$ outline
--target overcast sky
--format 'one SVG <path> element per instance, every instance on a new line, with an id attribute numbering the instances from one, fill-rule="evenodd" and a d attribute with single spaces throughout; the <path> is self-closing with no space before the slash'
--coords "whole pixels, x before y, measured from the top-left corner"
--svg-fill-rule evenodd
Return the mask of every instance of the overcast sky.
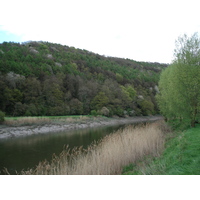
<path id="1" fill-rule="evenodd" d="M 189 35 L 200 31 L 200 15 L 199 6 L 200 4 L 198 0 L 119 0 L 1 0 L 0 23 L 0 43 L 4 41 L 13 41 L 20 42 L 32 40 L 35 41 L 45 41 L 62 44 L 88 50 L 101 55 L 128 58 L 138 61 L 145 61 L 166 63 L 170 63 L 173 58 L 173 51 L 175 47 L 175 40 L 181 35 L 185 33 Z"/>

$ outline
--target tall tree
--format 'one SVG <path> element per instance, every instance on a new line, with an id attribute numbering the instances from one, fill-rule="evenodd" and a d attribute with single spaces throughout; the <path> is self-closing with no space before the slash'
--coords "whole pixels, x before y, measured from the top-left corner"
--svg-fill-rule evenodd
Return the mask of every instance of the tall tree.
<path id="1" fill-rule="evenodd" d="M 161 75 L 159 83 L 160 92 L 157 97 L 160 109 L 163 114 L 168 118 L 174 117 L 177 118 L 189 120 L 192 127 L 194 127 L 199 113 L 200 113 L 200 92 L 199 87 L 200 89 L 200 39 L 196 33 L 189 37 L 186 35 L 179 37 L 176 42 L 175 57 L 173 64 L 166 69 Z"/>
<path id="2" fill-rule="evenodd" d="M 91 103 L 93 109 L 98 110 L 102 109 L 102 107 L 107 106 L 108 102 L 109 104 L 109 100 L 108 98 L 105 94 L 104 92 L 99 92 L 94 98 Z"/>

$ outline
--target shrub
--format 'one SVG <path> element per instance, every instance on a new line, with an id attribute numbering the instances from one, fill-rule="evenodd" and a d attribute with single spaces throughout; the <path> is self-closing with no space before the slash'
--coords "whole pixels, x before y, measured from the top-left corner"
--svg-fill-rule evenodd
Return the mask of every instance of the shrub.
<path id="1" fill-rule="evenodd" d="M 74 98 L 74 100 L 73 98 L 70 102 L 70 114 L 73 115 L 78 115 L 83 114 L 83 103 L 79 101 L 79 100 Z"/>
<path id="2" fill-rule="evenodd" d="M 22 102 L 18 102 L 15 104 L 13 116 L 23 116 L 25 113 L 26 109 L 28 106 L 24 104 L 20 103 Z"/>
<path id="3" fill-rule="evenodd" d="M 98 114 L 96 110 L 92 110 L 91 113 L 91 115 L 95 116 L 99 115 Z"/>
<path id="4" fill-rule="evenodd" d="M 4 122 L 5 121 L 4 117 L 5 119 L 5 113 L 1 111 L 0 112 L 0 123 Z"/>
<path id="5" fill-rule="evenodd" d="M 126 116 L 126 114 L 122 108 L 118 107 L 117 107 L 115 111 L 115 114 L 119 116 L 119 117 L 123 117 L 125 114 Z"/>
<path id="6" fill-rule="evenodd" d="M 139 102 L 139 104 L 141 108 L 142 114 L 146 116 L 147 115 L 149 115 L 153 114 L 154 110 L 154 105 L 151 101 L 145 100 L 143 100 Z"/>
<path id="7" fill-rule="evenodd" d="M 37 106 L 36 108 L 35 104 L 32 104 L 32 103 L 28 105 L 27 108 L 26 113 L 25 111 L 25 116 L 37 116 L 38 115 L 37 110 Z"/>
<path id="8" fill-rule="evenodd" d="M 108 117 L 110 113 L 109 109 L 105 107 L 104 107 L 100 110 L 100 114 L 104 116 Z"/>

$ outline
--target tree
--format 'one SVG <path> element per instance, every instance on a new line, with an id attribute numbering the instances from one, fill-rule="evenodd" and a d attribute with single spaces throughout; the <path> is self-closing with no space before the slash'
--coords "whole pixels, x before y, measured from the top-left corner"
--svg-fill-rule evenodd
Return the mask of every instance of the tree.
<path id="1" fill-rule="evenodd" d="M 22 104 L 21 102 L 17 102 L 15 105 L 14 109 L 13 116 L 23 116 L 25 113 L 26 109 L 26 105 Z"/>
<path id="2" fill-rule="evenodd" d="M 51 107 L 60 106 L 61 106 L 63 102 L 63 98 L 64 94 L 61 88 L 61 84 L 60 86 L 58 79 L 54 78 L 56 77 L 52 77 L 50 78 L 45 80 L 44 83 L 43 93 L 46 101 L 46 104 Z"/>
<path id="3" fill-rule="evenodd" d="M 23 94 L 17 89 L 9 89 L 7 86 L 4 90 L 4 103 L 3 107 L 5 108 L 5 112 L 11 115 L 13 114 L 14 107 L 16 102 L 21 102 Z"/>
<path id="4" fill-rule="evenodd" d="M 132 86 L 130 85 L 126 85 L 126 87 L 124 86 L 120 86 L 122 92 L 121 93 L 121 97 L 123 104 L 124 108 L 126 108 L 130 107 L 130 106 L 133 102 L 135 98 L 136 94 L 136 92 Z"/>
<path id="5" fill-rule="evenodd" d="M 104 92 L 99 92 L 94 98 L 91 103 L 93 108 L 96 110 L 98 110 L 102 109 L 102 107 L 108 106 L 107 105 L 109 102 L 109 100 L 107 96 L 106 96 Z"/>
<path id="6" fill-rule="evenodd" d="M 177 118 L 187 120 L 189 120 L 192 127 L 194 127 L 200 110 L 200 76 L 200 39 L 196 33 L 189 38 L 189 37 L 185 35 L 181 37 L 176 41 L 175 58 L 172 65 L 162 72 L 159 83 L 159 88 L 160 92 L 157 96 L 157 98 L 161 112 L 167 119 L 173 118 Z"/>
<path id="7" fill-rule="evenodd" d="M 4 120 L 5 114 L 5 113 L 0 110 L 0 123 L 4 122 L 5 118 Z"/>
<path id="8" fill-rule="evenodd" d="M 100 114 L 108 117 L 110 113 L 109 109 L 105 107 L 101 107 L 103 108 L 99 111 Z"/>
<path id="9" fill-rule="evenodd" d="M 105 107 L 109 110 L 109 116 L 115 115 L 122 116 L 128 113 L 142 114 L 137 111 L 137 94 L 143 95 L 146 99 L 150 95 L 156 95 L 152 91 L 149 95 L 149 87 L 153 88 L 157 83 L 160 72 L 160 68 L 167 66 L 157 63 L 153 63 L 137 62 L 132 60 L 102 56 L 88 51 L 46 42 L 29 42 L 21 44 L 13 43 L 6 43 L 0 44 L 0 109 L 7 115 L 13 116 L 32 115 L 64 115 L 74 113 L 91 114 L 91 110 L 100 111 Z M 154 103 L 153 98 L 147 100 Z M 78 105 L 78 109 L 73 104 Z"/>
<path id="10" fill-rule="evenodd" d="M 39 81 L 35 78 L 27 78 L 24 83 L 24 99 L 25 103 L 29 104 L 31 103 L 38 104 L 42 102 L 39 102 L 39 99 L 41 95 L 41 85 Z"/>
<path id="11" fill-rule="evenodd" d="M 69 104 L 70 104 L 70 114 L 75 115 L 81 115 L 83 112 L 83 106 L 82 102 L 81 102 L 77 99 L 72 99 Z"/>
<path id="12" fill-rule="evenodd" d="M 190 38 L 185 34 L 183 37 L 179 37 L 175 44 L 176 45 L 176 49 L 174 51 L 175 61 L 177 61 L 179 63 L 193 65 L 200 65 L 200 59 L 199 61 L 200 55 L 200 39 L 198 35 L 198 33 L 194 33 Z"/>
<path id="13" fill-rule="evenodd" d="M 138 102 L 142 112 L 142 114 L 146 116 L 147 115 L 152 115 L 154 111 L 154 104 L 150 101 L 146 100 L 142 100 Z"/>

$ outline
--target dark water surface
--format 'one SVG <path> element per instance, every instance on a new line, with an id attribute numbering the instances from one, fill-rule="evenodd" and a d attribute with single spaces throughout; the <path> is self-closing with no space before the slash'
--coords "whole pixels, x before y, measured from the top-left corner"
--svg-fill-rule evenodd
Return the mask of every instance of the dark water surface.
<path id="1" fill-rule="evenodd" d="M 114 132 L 120 128 L 121 128 L 125 125 L 117 125 L 119 126 L 102 127 L 86 129 L 82 129 L 70 131 L 54 133 L 42 134 L 23 137 L 13 138 L 8 139 L 0 140 L 0 170 L 3 175 L 2 168 L 3 170 L 5 166 L 11 174 L 15 174 L 15 170 L 20 171 L 23 169 L 26 170 L 29 168 L 34 168 L 41 161 L 47 160 L 50 161 L 53 154 L 59 155 L 67 144 L 70 148 L 82 146 L 85 148 L 89 145 L 94 141 L 97 141 L 102 138 L 106 135 Z"/>

